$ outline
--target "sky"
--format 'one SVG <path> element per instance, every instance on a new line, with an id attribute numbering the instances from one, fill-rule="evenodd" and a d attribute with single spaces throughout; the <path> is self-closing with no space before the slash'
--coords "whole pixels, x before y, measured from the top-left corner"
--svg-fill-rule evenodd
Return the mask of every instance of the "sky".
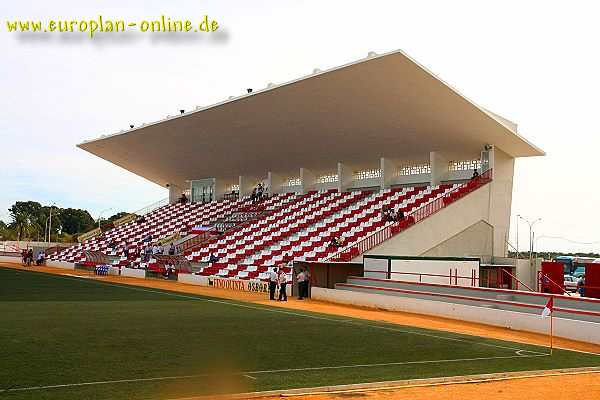
<path id="1" fill-rule="evenodd" d="M 95 216 L 136 210 L 168 196 L 165 189 L 75 147 L 78 142 L 125 129 L 131 124 L 154 121 L 200 105 L 208 105 L 242 93 L 247 87 L 262 88 L 269 82 L 280 83 L 309 74 L 314 68 L 325 69 L 363 58 L 371 51 L 380 53 L 401 49 L 479 105 L 518 123 L 520 134 L 547 152 L 547 156 L 516 160 L 510 240 L 515 246 L 518 226 L 520 250 L 528 249 L 529 228 L 525 220 L 517 224 L 517 214 L 535 221 L 536 250 L 600 251 L 600 214 L 596 209 L 600 195 L 598 174 L 600 69 L 598 5 L 591 1 L 349 1 L 198 1 L 31 1 L 0 2 L 0 150 L 0 219 L 9 222 L 8 207 L 18 200 L 34 200 L 44 204 L 87 209 Z M 196 21 L 206 15 L 219 22 L 218 34 L 186 34 L 182 36 L 130 32 L 120 35 L 98 35 L 91 40 L 83 34 L 19 34 L 7 32 L 6 21 L 17 19 L 89 19 L 98 16 L 137 21 L 154 19 L 162 15 Z"/>

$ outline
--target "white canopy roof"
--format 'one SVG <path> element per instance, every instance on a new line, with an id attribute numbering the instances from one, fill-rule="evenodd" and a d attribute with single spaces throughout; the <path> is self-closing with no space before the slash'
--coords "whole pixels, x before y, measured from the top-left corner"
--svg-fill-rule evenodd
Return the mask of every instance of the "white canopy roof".
<path id="1" fill-rule="evenodd" d="M 492 144 L 512 157 L 541 156 L 544 152 L 516 133 L 516 124 L 476 105 L 399 50 L 381 55 L 371 55 L 365 59 L 247 94 L 213 105 L 112 135 L 81 143 L 78 147 L 163 186 L 168 183 L 184 187 L 187 180 L 209 177 L 232 178 L 239 175 L 264 176 L 267 171 L 287 173 L 303 167 L 316 171 L 331 170 L 338 161 L 354 165 L 373 165 L 382 157 L 407 160 L 421 159 L 432 151 L 439 151 L 450 158 L 461 159 L 478 154 L 485 144 Z"/>

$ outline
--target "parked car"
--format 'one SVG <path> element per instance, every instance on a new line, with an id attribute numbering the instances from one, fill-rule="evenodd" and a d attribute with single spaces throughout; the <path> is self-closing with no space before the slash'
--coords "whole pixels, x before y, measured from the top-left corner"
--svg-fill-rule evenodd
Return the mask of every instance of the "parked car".
<path id="1" fill-rule="evenodd" d="M 577 267 L 573 273 L 572 276 L 577 279 L 578 279 L 585 275 L 585 267 Z"/>
<path id="2" fill-rule="evenodd" d="M 570 275 L 564 275 L 564 284 L 565 290 L 569 291 L 574 292 L 577 290 L 577 286 L 578 278 L 574 276 Z"/>

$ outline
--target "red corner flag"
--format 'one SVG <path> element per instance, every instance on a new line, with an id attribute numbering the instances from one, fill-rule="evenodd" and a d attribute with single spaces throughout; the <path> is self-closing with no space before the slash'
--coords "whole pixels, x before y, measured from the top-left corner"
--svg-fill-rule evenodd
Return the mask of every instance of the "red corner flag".
<path id="1" fill-rule="evenodd" d="M 548 317 L 552 314 L 553 310 L 553 297 L 549 297 L 551 298 L 549 299 L 541 314 L 542 317 Z"/>

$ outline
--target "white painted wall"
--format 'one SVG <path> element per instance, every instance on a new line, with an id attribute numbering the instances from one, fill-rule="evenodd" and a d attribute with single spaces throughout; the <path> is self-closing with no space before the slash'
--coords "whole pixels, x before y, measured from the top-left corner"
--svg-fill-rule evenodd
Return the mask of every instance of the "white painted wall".
<path id="1" fill-rule="evenodd" d="M 364 258 L 363 266 L 365 271 L 363 276 L 373 278 L 388 279 L 388 260 L 386 259 Z M 381 272 L 369 272 L 371 271 L 383 271 Z"/>
<path id="2" fill-rule="evenodd" d="M 184 273 L 180 273 L 179 275 L 178 273 L 178 281 L 182 283 L 201 286 L 208 286 L 209 284 L 209 280 L 207 276 L 204 276 Z"/>
<path id="3" fill-rule="evenodd" d="M 59 261 L 55 261 L 47 260 L 46 265 L 46 266 L 51 267 L 65 269 L 69 269 L 74 270 L 75 268 L 75 264 L 73 263 Z"/>
<path id="4" fill-rule="evenodd" d="M 121 276 L 125 276 L 130 277 L 145 279 L 145 273 L 146 271 L 142 269 L 135 269 L 123 267 L 122 269 L 121 267 Z"/>
<path id="5" fill-rule="evenodd" d="M 0 256 L 0 262 L 15 263 L 21 264 L 22 260 L 20 256 L 19 257 L 5 256 Z"/>
<path id="6" fill-rule="evenodd" d="M 493 227 L 485 221 L 481 220 L 441 243 L 421 254 L 422 256 L 435 257 L 440 257 L 452 255 L 458 257 L 480 257 L 483 255 L 491 255 L 493 251 Z M 492 258 L 488 256 L 487 259 Z"/>
<path id="7" fill-rule="evenodd" d="M 475 277 L 479 277 L 479 262 L 475 261 L 425 260 L 391 260 L 391 279 L 401 280 L 411 282 L 418 282 L 442 284 L 450 284 L 450 277 L 460 276 L 468 278 L 452 278 L 452 283 L 461 286 L 473 286 L 473 281 L 470 277 L 475 273 Z M 395 273 L 394 272 L 416 273 L 440 275 L 445 276 L 421 276 Z"/>
<path id="8" fill-rule="evenodd" d="M 549 319 L 537 315 L 451 303 L 359 292 L 313 287 L 311 291 L 311 298 L 315 300 L 394 311 L 400 311 L 449 318 L 457 320 L 480 323 L 512 329 L 545 334 L 549 333 Z M 554 332 L 555 336 L 596 344 L 600 344 L 600 324 L 591 322 L 558 318 L 554 318 Z"/>

